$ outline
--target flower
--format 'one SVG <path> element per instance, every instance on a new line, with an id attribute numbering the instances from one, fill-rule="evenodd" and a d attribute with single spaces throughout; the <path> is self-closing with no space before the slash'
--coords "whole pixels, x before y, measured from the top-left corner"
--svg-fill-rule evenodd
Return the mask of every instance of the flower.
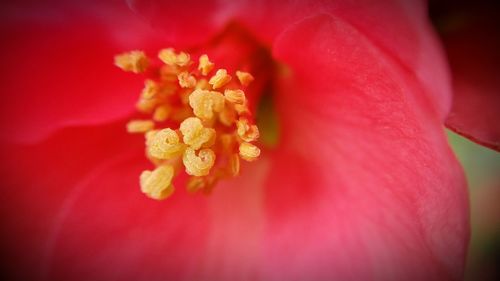
<path id="1" fill-rule="evenodd" d="M 446 121 L 446 125 L 453 130 L 479 143 L 496 150 L 500 150 L 500 126 L 497 121 L 498 109 L 500 105 L 499 91 L 500 87 L 498 79 L 500 72 L 499 68 L 500 58 L 497 51 L 500 47 L 499 20 L 496 11 L 497 5 L 490 1 L 475 1 L 471 3 L 464 1 L 446 1 L 442 0 L 433 2 L 432 10 L 445 46 L 453 75 L 454 101 L 452 109 Z"/>
<path id="2" fill-rule="evenodd" d="M 462 277 L 469 228 L 466 189 L 462 171 L 447 144 L 442 125 L 450 106 L 451 94 L 446 64 L 426 16 L 426 7 L 419 1 L 374 1 L 265 1 L 203 2 L 186 0 L 177 2 L 145 1 L 129 3 L 130 8 L 119 2 L 57 2 L 54 6 L 32 3 L 3 4 L 2 31 L 9 39 L 2 49 L 5 67 L 1 92 L 8 93 L 2 105 L 2 175 L 3 239 L 2 254 L 7 256 L 8 273 L 19 279 L 234 280 L 401 280 L 454 280 Z M 223 32 L 231 23 L 250 36 L 271 53 L 272 61 L 285 66 L 272 74 L 274 109 L 279 116 L 280 136 L 276 148 L 263 148 L 259 161 L 243 165 L 241 176 L 221 181 L 208 198 L 179 192 L 161 203 L 144 197 L 138 187 L 138 176 L 148 165 L 142 149 L 144 140 L 127 135 L 123 127 L 133 113 L 136 95 L 142 88 L 141 78 L 118 71 L 112 64 L 112 58 L 120 52 L 139 49 L 151 53 L 167 46 L 202 48 L 216 38 L 225 39 Z M 230 40 L 220 45 L 220 65 L 238 63 L 249 51 Z M 258 99 L 259 91 L 248 97 Z"/>

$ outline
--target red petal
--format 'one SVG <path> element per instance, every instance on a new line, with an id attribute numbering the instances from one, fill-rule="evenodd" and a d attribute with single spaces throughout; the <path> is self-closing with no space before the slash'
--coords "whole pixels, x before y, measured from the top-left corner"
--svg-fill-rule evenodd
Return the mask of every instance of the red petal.
<path id="1" fill-rule="evenodd" d="M 267 225 L 267 239 L 264 247 L 265 267 L 272 280 L 458 280 L 462 278 L 468 235 L 468 212 L 465 182 L 461 169 L 449 148 L 439 118 L 420 101 L 421 90 L 402 68 L 353 27 L 336 18 L 325 15 L 310 18 L 291 28 L 277 40 L 274 50 L 275 57 L 290 66 L 292 74 L 284 78 L 276 100 L 281 112 L 283 129 L 280 159 L 274 163 L 266 189 Z"/>
<path id="2" fill-rule="evenodd" d="M 219 186 L 213 196 L 187 195 L 182 184 L 177 185 L 177 191 L 167 201 L 157 202 L 147 198 L 139 191 L 138 176 L 142 170 L 149 167 L 142 153 L 125 154 L 121 153 L 96 165 L 94 169 L 85 176 L 81 176 L 72 188 L 67 182 L 49 182 L 46 177 L 41 185 L 31 189 L 25 184 L 41 177 L 17 178 L 8 182 L 24 183 L 8 186 L 18 189 L 11 190 L 2 206 L 10 214 L 21 208 L 15 215 L 10 215 L 8 223 L 2 223 L 3 229 L 7 234 L 4 241 L 10 241 L 9 245 L 2 247 L 2 254 L 8 254 L 9 273 L 23 280 L 37 279 L 58 280 L 211 280 L 215 276 L 228 276 L 254 274 L 259 265 L 257 258 L 263 219 L 262 208 L 254 208 L 262 202 L 261 194 L 254 184 L 262 185 L 262 176 L 267 167 L 264 160 L 260 165 L 245 168 L 246 173 L 237 181 L 227 181 Z M 51 169 L 57 164 L 42 162 L 46 168 Z M 20 170 L 12 167 L 18 176 Z M 61 169 L 60 173 L 69 172 Z M 27 266 L 32 270 L 26 272 Z M 48 210 L 39 207 L 44 205 Z"/>
<path id="3" fill-rule="evenodd" d="M 498 30 L 499 22 L 496 5 L 488 2 L 492 7 L 471 2 L 463 7 L 457 7 L 446 14 L 440 23 L 444 25 L 443 38 L 452 70 L 454 93 L 453 107 L 446 121 L 446 125 L 453 130 L 477 142 L 500 151 L 500 125 L 498 121 L 500 116 L 500 56 L 498 52 L 500 48 L 500 34 Z M 454 7 L 457 3 L 453 2 L 450 6 Z"/>
<path id="4" fill-rule="evenodd" d="M 103 123 L 115 120 L 133 111 L 134 104 L 142 86 L 141 78 L 136 75 L 127 74 L 113 65 L 113 58 L 116 53 L 136 48 L 147 49 L 152 47 L 150 30 L 123 4 L 63 2 L 55 6 L 45 3 L 29 3 L 2 4 L 2 16 L 0 33 L 4 39 L 1 48 L 3 66 L 1 90 L 4 94 L 0 114 L 1 137 L 28 142 L 35 142 L 59 128 L 67 126 Z M 156 36 L 155 44 L 161 44 L 160 40 Z"/>
<path id="5" fill-rule="evenodd" d="M 5 274 L 15 274 L 13 280 L 28 280 L 40 278 L 31 278 L 39 275 L 41 263 L 46 251 L 48 234 L 51 230 L 65 201 L 75 193 L 74 187 L 87 175 L 103 162 L 107 162 L 132 148 L 141 150 L 144 141 L 142 137 L 138 136 L 134 138 L 125 132 L 125 122 L 121 122 L 101 127 L 71 128 L 61 130 L 45 141 L 35 145 L 26 145 L 12 144 L 1 142 L 0 146 L 2 158 L 2 163 L 0 167 L 1 188 L 0 205 L 2 209 L 1 223 L 2 227 L 1 236 L 2 260 L 6 262 L 4 269 L 11 269 Z M 26 268 L 33 269 L 26 272 Z"/>
<path id="6" fill-rule="evenodd" d="M 131 0 L 131 6 L 151 21 L 156 28 L 164 30 L 167 38 L 179 45 L 190 45 L 203 43 L 223 28 L 225 24 L 235 21 L 250 29 L 253 34 L 267 45 L 271 45 L 277 36 L 292 24 L 308 17 L 323 13 L 331 14 L 346 20 L 369 38 L 387 55 L 392 57 L 419 81 L 434 110 L 436 110 L 443 120 L 451 107 L 449 80 L 446 65 L 432 29 L 428 22 L 425 1 L 405 1 L 397 0 L 381 2 L 368 0 L 364 1 L 211 1 L 185 0 L 180 1 L 150 0 Z"/>

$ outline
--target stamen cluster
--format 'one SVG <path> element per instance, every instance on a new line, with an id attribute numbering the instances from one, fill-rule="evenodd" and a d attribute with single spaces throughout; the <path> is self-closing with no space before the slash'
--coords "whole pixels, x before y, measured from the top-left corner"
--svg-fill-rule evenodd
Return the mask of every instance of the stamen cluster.
<path id="1" fill-rule="evenodd" d="M 261 151 L 254 143 L 259 137 L 259 131 L 250 112 L 244 90 L 254 79 L 250 73 L 242 71 L 235 71 L 238 82 L 224 69 L 215 70 L 215 65 L 205 53 L 199 57 L 197 66 L 186 52 L 177 52 L 171 48 L 160 50 L 158 57 L 162 64 L 154 72 L 153 78 L 145 80 L 145 85 L 136 106 L 139 112 L 150 115 L 148 118 L 130 121 L 127 125 L 128 132 L 145 134 L 146 143 L 146 155 L 156 167 L 153 171 L 145 170 L 140 176 L 141 189 L 148 197 L 159 200 L 169 197 L 175 191 L 171 181 L 183 168 L 190 177 L 187 183 L 187 190 L 191 192 L 200 191 L 209 192 L 220 179 L 237 176 L 240 170 L 240 160 L 253 161 L 259 157 Z M 126 72 L 144 73 L 152 69 L 151 60 L 141 51 L 132 51 L 115 56 L 115 64 Z"/>

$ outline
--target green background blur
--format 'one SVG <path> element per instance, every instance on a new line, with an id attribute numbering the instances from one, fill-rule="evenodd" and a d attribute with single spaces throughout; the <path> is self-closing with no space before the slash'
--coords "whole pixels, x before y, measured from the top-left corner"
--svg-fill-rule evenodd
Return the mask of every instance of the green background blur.
<path id="1" fill-rule="evenodd" d="M 494 151 L 476 144 L 454 133 L 448 132 L 449 139 L 452 146 L 465 171 L 469 186 L 472 235 L 470 245 L 465 278 L 467 281 L 478 280 L 500 280 L 500 231 L 500 153 Z"/>

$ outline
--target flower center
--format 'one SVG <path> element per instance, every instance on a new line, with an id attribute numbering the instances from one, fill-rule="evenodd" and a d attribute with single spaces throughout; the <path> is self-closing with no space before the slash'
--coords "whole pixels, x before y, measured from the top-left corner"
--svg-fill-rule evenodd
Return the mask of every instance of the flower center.
<path id="1" fill-rule="evenodd" d="M 227 69 L 217 67 L 205 53 L 194 58 L 186 52 L 177 52 L 170 47 L 159 51 L 157 65 L 141 51 L 131 51 L 115 56 L 115 64 L 125 71 L 146 74 L 145 84 L 136 106 L 140 113 L 146 114 L 147 118 L 130 121 L 127 125 L 127 132 L 145 134 L 146 157 L 155 165 L 155 169 L 143 171 L 140 177 L 141 191 L 151 198 L 159 200 L 169 197 L 174 192 L 173 179 L 184 170 L 189 176 L 186 189 L 191 192 L 201 191 L 209 192 L 220 179 L 238 176 L 240 169 L 240 160 L 252 162 L 258 158 L 261 151 L 255 144 L 259 137 L 259 129 L 255 123 L 246 93 L 255 78 L 252 74 L 241 69 L 230 73 Z"/>

